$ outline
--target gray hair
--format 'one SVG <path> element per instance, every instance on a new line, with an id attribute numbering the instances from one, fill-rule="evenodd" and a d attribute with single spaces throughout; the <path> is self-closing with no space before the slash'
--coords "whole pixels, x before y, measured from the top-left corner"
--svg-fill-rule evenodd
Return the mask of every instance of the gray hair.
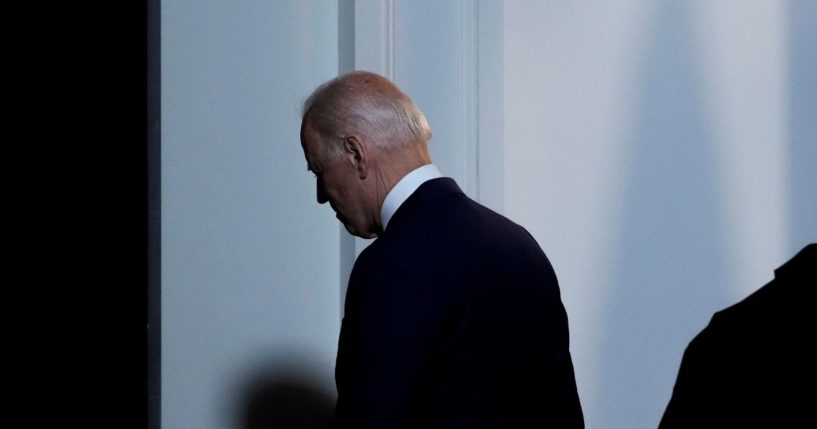
<path id="1" fill-rule="evenodd" d="M 329 146 L 332 152 L 338 153 L 343 138 L 355 132 L 365 132 L 375 144 L 385 148 L 393 148 L 406 145 L 427 143 L 431 136 L 431 129 L 424 115 L 411 99 L 385 77 L 367 71 L 353 71 L 339 76 L 319 86 L 304 103 L 302 111 L 304 125 L 307 121 L 318 132 L 323 142 Z"/>

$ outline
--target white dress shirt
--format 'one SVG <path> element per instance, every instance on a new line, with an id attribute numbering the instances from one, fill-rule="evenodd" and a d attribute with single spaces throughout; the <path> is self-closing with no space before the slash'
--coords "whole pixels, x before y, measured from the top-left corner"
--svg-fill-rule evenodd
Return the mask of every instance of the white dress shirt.
<path id="1" fill-rule="evenodd" d="M 384 231 L 389 221 L 401 205 L 426 181 L 437 178 L 442 177 L 441 173 L 434 164 L 427 164 L 412 171 L 402 178 L 388 193 L 383 203 L 381 210 L 381 220 Z"/>

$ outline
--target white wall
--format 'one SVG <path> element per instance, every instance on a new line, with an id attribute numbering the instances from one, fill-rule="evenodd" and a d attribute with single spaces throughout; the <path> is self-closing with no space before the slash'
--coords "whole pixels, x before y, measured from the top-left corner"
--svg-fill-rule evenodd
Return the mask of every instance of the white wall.
<path id="1" fill-rule="evenodd" d="M 666 406 L 684 347 L 716 311 L 737 301 L 773 277 L 772 271 L 817 234 L 817 3 L 809 0 L 771 1 L 628 0 L 572 2 L 509 1 L 291 0 L 274 2 L 166 1 L 161 2 L 162 120 L 162 428 L 251 428 L 276 421 L 269 409 L 311 396 L 313 409 L 329 413 L 335 397 L 333 372 L 345 280 L 355 256 L 366 243 L 351 239 L 326 208 L 314 202 L 314 179 L 307 173 L 298 140 L 299 105 L 318 84 L 352 67 L 389 74 L 426 111 L 434 132 L 432 158 L 471 195 L 528 228 L 551 259 L 559 277 L 569 317 L 576 376 L 588 428 L 653 428 Z"/>
<path id="2" fill-rule="evenodd" d="M 335 395 L 333 374 L 339 324 L 339 228 L 329 208 L 316 204 L 314 178 L 307 172 L 299 142 L 300 105 L 315 86 L 337 74 L 337 7 L 333 1 L 238 2 L 165 0 L 161 2 L 162 126 L 162 360 L 161 419 L 163 429 L 253 428 L 277 418 L 270 408 L 304 400 L 326 412 Z"/>
<path id="3" fill-rule="evenodd" d="M 576 376 L 588 428 L 655 428 L 669 399 L 684 348 L 694 335 L 707 324 L 713 312 L 735 303 L 770 280 L 776 268 L 816 236 L 817 209 L 814 102 L 801 101 L 799 117 L 790 115 L 791 98 L 804 97 L 790 91 L 793 72 L 813 83 L 817 67 L 791 58 L 814 57 L 814 47 L 801 41 L 799 50 L 791 50 L 790 30 L 813 41 L 817 20 L 813 7 L 800 5 L 799 13 L 813 12 L 793 31 L 791 3 L 776 1 L 722 1 L 621 0 L 580 2 L 513 1 L 504 3 L 505 213 L 530 229 L 554 263 L 568 311 Z M 794 149 L 811 161 L 792 159 Z M 812 136 L 811 143 L 791 134 Z M 790 209 L 795 194 L 797 211 Z"/>

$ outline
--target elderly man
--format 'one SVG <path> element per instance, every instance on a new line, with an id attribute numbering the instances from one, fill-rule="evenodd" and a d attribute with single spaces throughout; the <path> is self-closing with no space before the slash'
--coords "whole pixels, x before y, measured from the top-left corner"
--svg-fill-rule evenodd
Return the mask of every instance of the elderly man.
<path id="1" fill-rule="evenodd" d="M 351 235 L 377 239 L 359 255 L 350 277 L 336 363 L 337 402 L 336 421 L 340 428 L 584 427 L 569 348 L 567 315 L 562 304 L 556 276 L 545 254 L 526 229 L 468 198 L 451 178 L 443 177 L 428 155 L 430 128 L 419 108 L 388 79 L 370 72 L 351 72 L 319 86 L 305 103 L 300 138 L 309 168 L 316 175 L 318 203 L 328 202 Z"/>

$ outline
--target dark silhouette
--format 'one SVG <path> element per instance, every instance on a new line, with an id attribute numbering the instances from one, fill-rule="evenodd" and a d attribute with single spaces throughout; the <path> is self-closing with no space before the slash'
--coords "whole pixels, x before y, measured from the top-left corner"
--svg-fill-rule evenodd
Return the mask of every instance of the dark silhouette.
<path id="1" fill-rule="evenodd" d="M 817 286 L 817 244 L 811 243 L 785 264 L 776 270 L 774 279 L 740 302 L 714 314 L 708 326 L 691 341 L 684 354 L 671 398 L 659 425 L 659 429 L 712 427 L 725 428 L 754 427 L 797 427 L 796 424 L 814 420 L 810 404 L 804 399 L 811 396 L 815 317 L 808 290 Z"/>

